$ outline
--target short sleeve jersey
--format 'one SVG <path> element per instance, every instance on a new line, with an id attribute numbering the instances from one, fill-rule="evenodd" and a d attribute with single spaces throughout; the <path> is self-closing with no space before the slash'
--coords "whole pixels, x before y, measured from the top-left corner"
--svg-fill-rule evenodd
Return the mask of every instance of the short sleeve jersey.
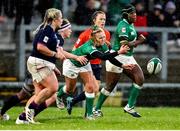
<path id="1" fill-rule="evenodd" d="M 133 24 L 130 24 L 124 19 L 120 21 L 115 32 L 115 40 L 113 45 L 112 48 L 117 51 L 118 50 L 119 50 L 121 46 L 120 41 L 120 37 L 126 37 L 129 43 L 130 42 L 135 41 L 137 37 L 137 33 L 135 29 Z M 133 55 L 133 47 L 130 48 L 130 49 L 125 55 L 129 56 Z"/>
<path id="2" fill-rule="evenodd" d="M 101 45 L 103 46 L 95 47 L 92 40 L 90 40 L 88 41 L 78 48 L 77 48 L 71 52 L 73 53 L 71 54 L 74 54 L 78 56 L 87 56 L 85 57 L 89 60 L 87 61 L 91 60 L 96 59 L 95 57 L 91 56 L 92 53 L 98 51 L 102 52 L 103 53 L 107 52 L 108 50 L 109 52 L 109 49 L 107 45 L 105 44 Z M 78 67 L 81 67 L 85 65 L 82 65 L 77 61 L 73 59 L 70 59 L 73 64 Z"/>
<path id="3" fill-rule="evenodd" d="M 87 29 L 83 32 L 81 33 L 79 37 L 74 46 L 77 48 L 79 47 L 88 41 L 90 38 L 92 30 L 93 29 L 89 28 Z M 110 32 L 108 30 L 104 29 L 105 34 L 106 36 L 106 40 L 110 42 Z M 98 59 L 94 59 L 89 62 L 92 64 L 101 64 L 101 60 L 97 58 Z"/>
<path id="4" fill-rule="evenodd" d="M 56 35 L 58 39 L 58 45 L 56 46 L 60 46 L 63 47 L 64 43 L 64 40 L 60 34 L 56 33 Z"/>
<path id="5" fill-rule="evenodd" d="M 56 62 L 56 58 L 54 57 L 47 56 L 41 53 L 37 50 L 37 44 L 39 44 L 39 43 L 44 45 L 49 49 L 53 51 L 56 51 L 56 49 L 59 45 L 60 44 L 60 40 L 58 40 L 56 33 L 55 33 L 50 25 L 47 25 L 43 30 L 43 28 L 39 30 L 39 31 L 36 35 L 33 42 L 33 52 L 32 50 L 31 56 L 32 56 L 42 59 L 46 60 L 50 62 L 54 63 Z"/>

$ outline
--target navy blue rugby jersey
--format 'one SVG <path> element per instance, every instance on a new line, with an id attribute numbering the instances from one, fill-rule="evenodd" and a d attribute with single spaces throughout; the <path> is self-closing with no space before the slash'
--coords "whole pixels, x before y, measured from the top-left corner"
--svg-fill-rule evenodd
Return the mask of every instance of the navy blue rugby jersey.
<path id="1" fill-rule="evenodd" d="M 59 46 L 63 47 L 64 43 L 64 40 L 61 35 L 57 33 L 56 35 L 57 35 Z"/>
<path id="2" fill-rule="evenodd" d="M 31 54 L 31 56 L 32 56 L 42 59 L 46 60 L 50 62 L 54 63 L 56 62 L 56 58 L 54 57 L 47 56 L 41 53 L 37 50 L 37 44 L 40 43 L 44 45 L 49 49 L 53 51 L 56 51 L 56 49 L 60 44 L 60 40 L 58 40 L 56 33 L 55 33 L 50 25 L 47 25 L 44 29 L 40 29 L 39 31 L 36 35 L 33 42 L 33 50 Z"/>

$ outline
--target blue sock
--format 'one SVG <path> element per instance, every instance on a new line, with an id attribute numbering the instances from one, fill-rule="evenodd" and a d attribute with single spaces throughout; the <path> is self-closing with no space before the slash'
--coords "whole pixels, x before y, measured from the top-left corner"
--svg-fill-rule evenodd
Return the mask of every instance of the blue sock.
<path id="1" fill-rule="evenodd" d="M 82 101 L 86 99 L 85 92 L 83 91 L 82 93 L 74 97 L 72 101 L 72 105 L 76 105 L 75 104 Z"/>

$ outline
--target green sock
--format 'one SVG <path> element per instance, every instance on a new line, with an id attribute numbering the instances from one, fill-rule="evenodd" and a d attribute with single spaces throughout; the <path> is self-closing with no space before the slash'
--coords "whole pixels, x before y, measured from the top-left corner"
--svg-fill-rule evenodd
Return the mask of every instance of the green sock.
<path id="1" fill-rule="evenodd" d="M 102 88 L 100 94 L 96 105 L 95 110 L 100 110 L 104 102 L 110 94 L 111 93 L 104 88 Z"/>
<path id="2" fill-rule="evenodd" d="M 86 93 L 86 116 L 90 116 L 90 115 L 93 115 L 92 110 L 93 109 L 93 102 L 94 102 L 94 93 Z M 91 97 L 90 96 L 88 96 L 89 94 L 92 95 Z M 88 95 L 87 94 L 88 94 Z"/>
<path id="3" fill-rule="evenodd" d="M 64 86 L 63 87 L 59 86 L 58 93 L 57 92 L 57 97 L 60 97 L 65 93 L 63 88 Z"/>
<path id="4" fill-rule="evenodd" d="M 133 107 L 135 105 L 137 97 L 138 97 L 140 91 L 139 86 L 137 84 L 135 85 L 136 84 L 132 84 L 130 94 L 128 101 L 128 103 L 129 107 Z M 135 87 L 137 86 L 138 86 L 139 87 Z"/>
<path id="5" fill-rule="evenodd" d="M 94 98 L 90 98 L 86 97 L 86 112 L 87 114 L 85 115 L 89 116 L 92 115 L 92 111 Z"/>
<path id="6" fill-rule="evenodd" d="M 107 96 L 102 93 L 100 93 L 98 100 L 96 105 L 95 110 L 100 110 L 104 102 L 107 98 L 109 96 Z"/>

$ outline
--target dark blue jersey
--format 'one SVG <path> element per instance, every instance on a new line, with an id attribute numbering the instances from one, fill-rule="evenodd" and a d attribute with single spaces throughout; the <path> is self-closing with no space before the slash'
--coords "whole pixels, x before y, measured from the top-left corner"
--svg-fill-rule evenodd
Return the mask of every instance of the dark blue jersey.
<path id="1" fill-rule="evenodd" d="M 50 62 L 55 63 L 56 59 L 57 58 L 53 57 L 47 56 L 41 53 L 37 50 L 37 44 L 40 43 L 44 45 L 49 49 L 53 51 L 56 51 L 56 49 L 59 45 L 60 44 L 60 40 L 58 40 L 56 33 L 55 33 L 50 25 L 47 25 L 44 29 L 42 28 L 39 30 L 34 39 L 33 44 L 33 50 L 31 54 L 31 56 L 32 56 L 42 59 L 46 60 Z"/>
<path id="2" fill-rule="evenodd" d="M 56 35 L 57 35 L 59 45 L 58 43 L 58 45 L 62 47 L 63 47 L 64 43 L 64 40 L 61 35 L 57 33 Z"/>

